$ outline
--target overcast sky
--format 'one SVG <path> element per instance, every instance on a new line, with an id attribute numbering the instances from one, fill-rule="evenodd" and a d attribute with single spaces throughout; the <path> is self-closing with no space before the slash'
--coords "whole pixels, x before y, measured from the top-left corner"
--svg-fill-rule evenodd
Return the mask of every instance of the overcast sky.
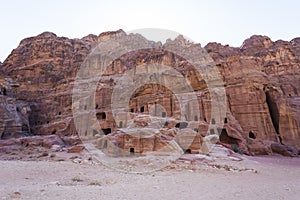
<path id="1" fill-rule="evenodd" d="M 233 46 L 240 46 L 244 40 L 254 34 L 268 35 L 274 41 L 278 39 L 290 40 L 296 37 L 300 37 L 300 0 L 219 0 L 184 0 L 180 1 L 172 0 L 151 0 L 147 1 L 139 0 L 53 0 L 46 1 L 40 0 L 0 0 L 0 19 L 1 33 L 0 42 L 1 46 L 0 51 L 0 61 L 3 61 L 18 44 L 24 38 L 37 35 L 45 31 L 50 31 L 55 33 L 59 36 L 65 36 L 71 38 L 80 38 L 91 33 L 98 35 L 102 32 L 120 29 L 127 31 L 143 28 L 159 28 L 172 30 L 180 33 L 203 45 L 203 46 L 212 41 Z"/>

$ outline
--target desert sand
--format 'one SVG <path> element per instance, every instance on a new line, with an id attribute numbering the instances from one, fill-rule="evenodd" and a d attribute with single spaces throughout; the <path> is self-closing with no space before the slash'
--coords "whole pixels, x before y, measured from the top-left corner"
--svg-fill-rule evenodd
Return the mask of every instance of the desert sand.
<path id="1" fill-rule="evenodd" d="M 55 159 L 46 158 L 35 161 L 4 160 L 0 161 L 0 199 L 106 199 L 104 200 L 127 199 L 196 199 L 219 199 L 277 199 L 298 200 L 300 196 L 300 159 L 278 156 L 254 157 L 239 155 L 231 159 L 215 156 L 212 160 L 208 162 L 207 158 L 198 160 L 193 159 L 194 155 L 186 155 L 181 159 L 164 168 L 153 172 L 145 173 L 128 173 L 115 170 L 98 162 L 91 160 L 80 159 L 80 155 L 73 155 L 72 159 L 66 158 L 71 155 L 61 155 L 55 156 Z"/>

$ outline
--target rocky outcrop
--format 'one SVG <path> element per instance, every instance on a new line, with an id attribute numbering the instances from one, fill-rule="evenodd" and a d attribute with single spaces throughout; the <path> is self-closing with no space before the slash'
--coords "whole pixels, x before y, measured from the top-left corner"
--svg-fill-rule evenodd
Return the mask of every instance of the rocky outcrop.
<path id="1" fill-rule="evenodd" d="M 3 73 L 10 77 L 20 85 L 16 89 L 14 97 L 18 99 L 30 102 L 32 111 L 29 117 L 30 125 L 33 133 L 41 135 L 58 134 L 75 134 L 75 130 L 70 128 L 71 120 L 71 97 L 70 93 L 72 88 L 71 81 L 75 76 L 78 68 L 91 49 L 91 45 L 83 40 L 76 39 L 72 40 L 62 37 L 58 37 L 52 33 L 46 32 L 34 37 L 22 40 L 18 48 L 14 50 L 6 60 L 2 67 Z"/>
<path id="2" fill-rule="evenodd" d="M 17 85 L 9 78 L 0 78 L 0 138 L 5 139 L 13 137 L 14 138 L 31 135 L 31 131 L 29 121 L 29 115 L 31 111 L 30 106 L 27 102 L 21 101 L 11 97 L 7 96 L 13 93 L 14 91 L 13 87 Z"/>
<path id="3" fill-rule="evenodd" d="M 202 136 L 201 134 L 195 131 L 189 126 L 187 122 L 179 121 L 169 118 L 153 117 L 150 115 L 137 114 L 128 122 L 129 126 L 126 128 L 122 128 L 113 133 L 107 135 L 103 137 L 100 135 L 95 137 L 100 137 L 95 142 L 97 148 L 101 149 L 105 154 L 112 156 L 121 156 L 140 155 L 155 154 L 160 154 L 164 153 L 165 155 L 175 153 L 180 154 L 184 152 L 189 153 L 197 153 L 208 154 L 209 152 L 210 145 L 216 143 L 218 139 L 213 142 L 211 138 Z M 175 126 L 179 123 L 186 123 L 188 127 L 181 127 Z M 165 122 L 165 127 L 160 127 L 160 122 Z"/>
<path id="4" fill-rule="evenodd" d="M 299 124 L 299 113 L 294 109 L 300 106 L 298 100 L 300 84 L 299 63 L 299 40 L 295 39 L 290 42 L 282 41 L 273 42 L 267 36 L 253 36 L 246 40 L 240 48 L 233 48 L 214 43 L 209 44 L 205 47 L 210 53 L 223 75 L 226 86 L 229 108 L 235 118 L 241 126 L 243 137 L 247 139 L 249 145 L 253 148 L 253 142 L 257 147 L 261 142 L 261 148 L 265 148 L 264 152 L 268 152 L 271 147 L 261 141 L 275 141 L 286 145 L 299 146 L 300 133 Z"/>
<path id="5" fill-rule="evenodd" d="M 222 76 L 225 86 L 227 101 L 227 111 L 224 119 L 213 119 L 211 112 L 211 94 L 202 76 L 196 73 L 191 64 L 175 53 L 168 51 L 168 47 L 184 45 L 189 47 L 190 55 L 195 51 L 199 50 L 200 45 L 192 44 L 180 37 L 162 44 L 148 41 L 139 35 L 129 35 L 137 42 L 151 44 L 153 48 L 129 52 L 115 60 L 108 68 L 105 73 L 105 78 L 98 85 L 95 101 L 95 114 L 105 135 L 130 126 L 126 117 L 114 118 L 110 108 L 113 89 L 119 76 L 134 66 L 153 63 L 172 67 L 178 71 L 190 84 L 195 92 L 200 107 L 195 109 L 191 103 L 184 108 L 188 114 L 184 117 L 192 131 L 204 137 L 211 134 L 220 134 L 220 143 L 237 152 L 251 154 L 266 154 L 282 152 L 276 147 L 271 148 L 272 143 L 288 146 L 300 147 L 300 69 L 300 38 L 288 42 L 282 40 L 274 42 L 265 36 L 253 36 L 246 40 L 240 48 L 236 48 L 215 43 L 210 43 L 204 48 L 213 59 Z M 72 113 L 72 91 L 75 77 L 81 65 L 95 46 L 112 38 L 127 35 L 121 30 L 113 32 L 108 32 L 98 35 L 89 35 L 81 39 L 70 39 L 46 32 L 34 37 L 22 40 L 19 45 L 2 64 L 0 69 L 2 78 L 8 77 L 13 84 L 10 88 L 0 85 L 2 103 L 0 107 L 3 111 L 0 117 L 0 128 L 3 138 L 10 138 L 19 137 L 28 133 L 36 135 L 48 135 L 69 136 L 77 134 Z M 176 128 L 176 120 L 180 120 L 180 110 L 179 101 L 176 96 L 171 90 L 158 84 L 148 84 L 136 89 L 130 99 L 129 106 L 130 112 L 150 114 L 156 116 L 173 118 L 164 128 Z M 145 127 L 149 125 L 147 121 L 135 119 L 140 125 Z M 100 133 L 91 131 L 92 136 Z M 12 118 L 16 122 L 9 122 Z M 26 112 L 21 111 L 25 108 Z M 28 128 L 25 130 L 26 123 Z"/>

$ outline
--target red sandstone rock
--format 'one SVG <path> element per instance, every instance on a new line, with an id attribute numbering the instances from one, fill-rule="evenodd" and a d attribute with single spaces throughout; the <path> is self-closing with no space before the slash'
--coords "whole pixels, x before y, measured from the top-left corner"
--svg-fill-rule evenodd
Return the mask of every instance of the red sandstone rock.
<path id="1" fill-rule="evenodd" d="M 119 128 L 131 126 L 128 121 L 121 118 L 113 119 L 110 106 L 111 95 L 115 82 L 115 78 L 133 66 L 150 63 L 157 63 L 169 66 L 179 71 L 190 83 L 197 94 L 200 113 L 195 113 L 196 108 L 190 107 L 187 118 L 190 122 L 187 126 L 193 130 L 197 130 L 202 137 L 212 133 L 219 134 L 221 143 L 230 148 L 237 145 L 239 149 L 245 153 L 264 154 L 271 153 L 268 146 L 268 142 L 280 142 L 300 148 L 300 64 L 300 39 L 296 38 L 290 42 L 284 41 L 273 42 L 267 36 L 252 36 L 244 42 L 240 48 L 235 48 L 215 43 L 208 44 L 205 48 L 214 60 L 224 80 L 227 97 L 227 114 L 226 119 L 211 119 L 211 112 L 209 91 L 202 77 L 196 75 L 193 69 L 186 60 L 163 49 L 169 45 L 190 45 L 190 50 L 197 50 L 200 46 L 190 44 L 180 36 L 173 41 L 169 40 L 163 45 L 153 43 L 153 49 L 130 52 L 117 59 L 108 67 L 106 75 L 110 78 L 99 83 L 95 102 L 96 115 L 103 131 L 107 134 L 115 131 Z M 0 66 L 0 98 L 4 103 L 0 104 L 0 134 L 2 139 L 25 136 L 29 134 L 40 135 L 59 135 L 66 145 L 80 144 L 80 140 L 69 136 L 77 134 L 71 110 L 72 99 L 71 99 L 73 83 L 78 69 L 94 46 L 112 37 L 117 37 L 126 34 L 121 30 L 114 32 L 109 32 L 98 35 L 89 35 L 81 39 L 70 39 L 46 32 L 34 37 L 23 39 L 20 44 Z M 135 113 L 146 112 L 160 117 L 165 116 L 170 117 L 163 126 L 170 129 L 174 128 L 178 122 L 180 114 L 178 101 L 169 89 L 155 84 L 148 84 L 136 90 L 130 99 L 129 106 Z M 150 126 L 156 129 L 160 122 L 151 123 L 147 120 L 135 118 L 134 124 L 141 127 Z M 43 139 L 38 138 L 34 140 L 30 139 L 21 140 L 27 145 L 43 145 Z M 275 151 L 284 152 L 284 147 L 273 145 Z M 162 131 L 162 135 L 176 135 L 176 132 Z M 135 34 L 136 41 L 150 42 Z M 214 120 L 218 123 L 209 130 L 208 125 Z M 218 121 L 227 121 L 224 127 L 219 127 Z M 158 109 L 150 110 L 160 104 L 164 109 Z M 96 129 L 92 134 L 100 134 Z M 59 139 L 53 143 L 61 144 Z M 58 139 L 53 137 L 48 140 Z"/>
<path id="2" fill-rule="evenodd" d="M 288 146 L 276 143 L 272 143 L 271 146 L 272 151 L 275 153 L 280 154 L 284 156 L 289 156 L 293 157 L 298 156 L 298 150 L 295 148 Z"/>
<path id="3" fill-rule="evenodd" d="M 53 144 L 54 145 L 64 145 L 64 143 L 60 137 L 55 135 L 49 135 L 47 136 L 38 136 L 26 137 L 19 139 L 21 140 L 21 144 L 26 147 L 37 146 L 45 147 L 47 148 L 51 148 Z"/>
<path id="4" fill-rule="evenodd" d="M 66 145 L 68 146 L 77 145 L 82 143 L 81 139 L 77 136 L 64 136 L 66 137 L 62 137 L 62 139 L 65 144 Z"/>
<path id="5" fill-rule="evenodd" d="M 85 148 L 84 146 L 80 145 L 76 145 L 71 147 L 67 150 L 67 153 L 78 153 L 82 152 Z"/>
<path id="6" fill-rule="evenodd" d="M 51 148 L 53 145 L 57 145 L 61 146 L 65 145 L 63 141 L 59 136 L 55 135 L 51 135 L 49 136 L 44 136 L 43 139 L 42 146 L 47 148 Z"/>

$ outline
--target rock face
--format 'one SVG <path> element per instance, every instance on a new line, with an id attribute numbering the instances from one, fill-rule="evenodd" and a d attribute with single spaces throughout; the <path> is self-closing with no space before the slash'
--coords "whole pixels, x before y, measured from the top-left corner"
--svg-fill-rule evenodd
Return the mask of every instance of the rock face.
<path id="1" fill-rule="evenodd" d="M 30 135 L 31 131 L 28 117 L 31 111 L 28 103 L 6 95 L 13 95 L 13 87 L 17 86 L 12 81 L 10 78 L 0 78 L 0 133 L 0 138 L 5 139 L 13 137 L 16 138 Z"/>
<path id="2" fill-rule="evenodd" d="M 95 101 L 95 114 L 105 136 L 113 132 L 118 133 L 118 129 L 131 126 L 126 117 L 114 118 L 111 109 L 111 101 L 113 89 L 119 77 L 134 66 L 145 64 L 157 64 L 169 66 L 177 70 L 190 84 L 195 92 L 200 107 L 195 109 L 191 103 L 184 108 L 187 114 L 182 122 L 186 121 L 188 127 L 203 138 L 208 135 L 218 134 L 220 138 L 220 143 L 235 151 L 250 154 L 265 154 L 282 152 L 274 143 L 300 148 L 300 39 L 297 38 L 289 42 L 280 40 L 275 42 L 264 36 L 253 36 L 246 40 L 240 48 L 235 48 L 215 43 L 209 43 L 205 48 L 214 61 L 222 76 L 225 86 L 227 101 L 227 111 L 224 119 L 214 119 L 212 115 L 210 93 L 204 80 L 185 59 L 165 49 L 169 46 L 183 45 L 190 46 L 191 55 L 200 45 L 190 43 L 179 36 L 174 41 L 168 40 L 164 45 L 148 41 L 139 35 L 131 35 L 135 40 L 152 45 L 152 49 L 144 49 L 127 53 L 114 61 L 105 72 L 105 78 L 98 85 Z M 98 36 L 94 35 L 89 35 L 81 39 L 70 39 L 46 32 L 34 37 L 22 40 L 0 67 L 0 80 L 11 80 L 11 86 L 4 81 L 0 83 L 1 99 L 0 111 L 0 133 L 2 139 L 24 136 L 28 134 L 39 135 L 49 135 L 53 134 L 63 137 L 77 134 L 72 113 L 72 91 L 75 78 L 80 66 L 95 46 L 111 38 L 126 35 L 123 30 L 103 33 Z M 176 128 L 176 120 L 180 120 L 180 107 L 178 98 L 171 90 L 158 84 L 148 84 L 136 89 L 130 98 L 129 107 L 131 113 L 143 113 L 161 117 L 169 117 L 174 118 L 164 127 L 169 129 Z M 148 121 L 135 119 L 139 126 L 145 127 L 149 125 Z M 202 148 L 198 144 L 194 143 L 194 149 Z M 92 131 L 92 135 L 102 134 Z M 119 129 L 119 134 L 125 137 Z"/>
<path id="3" fill-rule="evenodd" d="M 65 38 L 58 38 L 55 34 L 46 32 L 35 37 L 22 40 L 18 48 L 14 50 L 2 66 L 2 70 L 6 75 L 10 77 L 19 84 L 16 88 L 16 92 L 14 96 L 18 99 L 30 102 L 32 112 L 29 117 L 30 125 L 34 134 L 45 135 L 53 134 L 57 133 L 62 134 L 75 134 L 75 131 L 70 127 L 71 119 L 71 99 L 70 92 L 72 87 L 70 83 L 75 76 L 78 67 L 90 51 L 91 45 L 83 40 L 72 40 Z"/>
<path id="4" fill-rule="evenodd" d="M 250 146 L 257 141 L 276 141 L 283 144 L 292 145 L 299 147 L 300 132 L 298 107 L 299 107 L 299 86 L 300 82 L 299 67 L 299 39 L 295 39 L 289 42 L 281 41 L 272 42 L 268 37 L 262 36 L 253 36 L 244 42 L 241 48 L 233 48 L 214 43 L 207 44 L 206 48 L 211 54 L 224 77 L 228 98 L 229 108 L 235 118 L 239 123 L 243 129 L 242 136 L 247 139 Z"/>
<path id="5" fill-rule="evenodd" d="M 147 155 L 147 153 L 153 154 L 154 152 L 158 154 L 167 154 L 178 153 L 180 154 L 184 152 L 189 153 L 198 153 L 207 154 L 209 151 L 209 145 L 217 142 L 212 142 L 207 137 L 207 140 L 199 133 L 188 127 L 177 128 L 176 124 L 184 122 L 177 121 L 174 124 L 174 118 L 165 118 L 157 117 L 153 118 L 152 115 L 135 114 L 132 120 L 129 120 L 129 127 L 125 129 L 120 129 L 113 133 L 100 138 L 94 142 L 96 147 L 108 155 L 113 156 L 128 156 L 133 154 L 137 155 Z M 169 126 L 161 127 L 157 126 L 159 123 L 165 121 Z"/>

